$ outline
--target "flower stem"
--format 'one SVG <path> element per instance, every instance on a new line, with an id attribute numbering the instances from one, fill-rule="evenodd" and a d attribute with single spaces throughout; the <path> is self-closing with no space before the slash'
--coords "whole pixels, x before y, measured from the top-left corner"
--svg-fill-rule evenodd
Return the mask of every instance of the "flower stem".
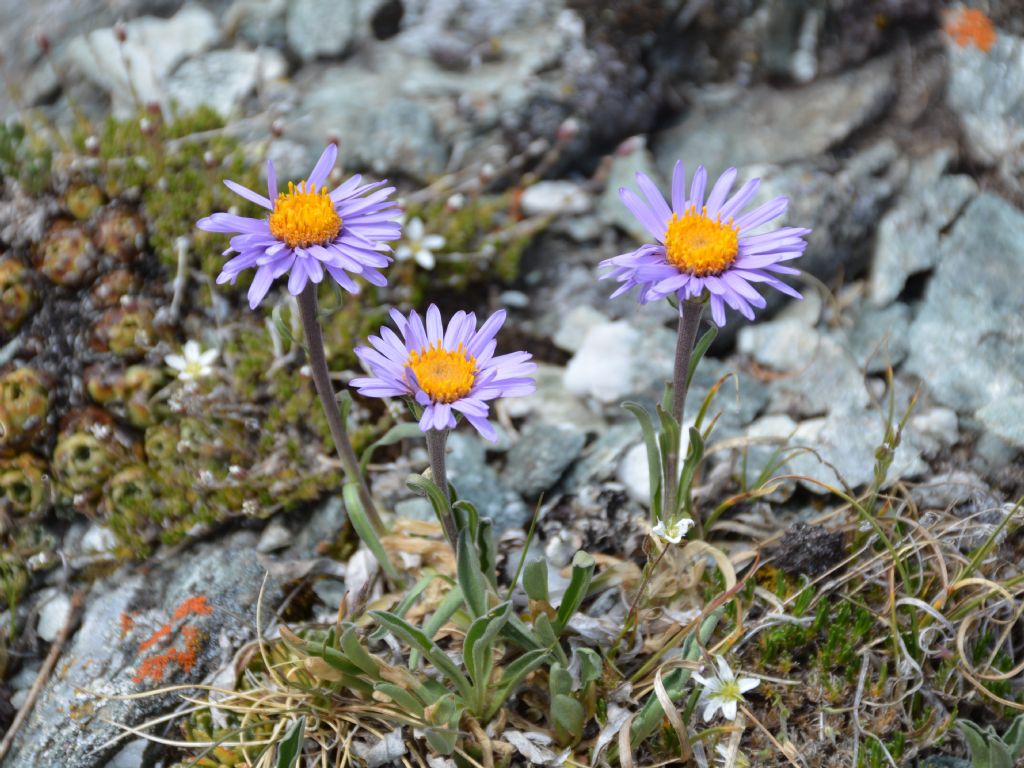
<path id="1" fill-rule="evenodd" d="M 321 327 L 318 318 L 317 285 L 309 281 L 297 298 L 308 347 L 309 362 L 317 392 L 326 416 L 333 439 L 348 480 L 357 482 L 359 497 L 370 523 L 378 534 L 384 533 L 386 528 L 377 511 L 365 479 L 359 471 L 359 465 L 340 411 L 328 370 Z"/>
<path id="2" fill-rule="evenodd" d="M 428 429 L 425 434 L 432 477 L 433 481 L 441 491 L 446 502 L 445 514 L 440 518 L 446 536 L 454 548 L 457 544 L 458 534 L 453 515 L 448 505 L 449 493 L 446 472 L 446 443 L 448 430 Z"/>
<path id="3" fill-rule="evenodd" d="M 704 306 L 704 302 L 687 300 L 682 302 L 680 307 L 673 375 L 672 400 L 672 417 L 680 427 L 680 439 L 671 446 L 664 469 L 664 485 L 665 489 L 663 515 L 671 519 L 675 518 L 678 502 L 679 451 L 682 434 L 682 422 L 689 377 L 689 366 Z"/>

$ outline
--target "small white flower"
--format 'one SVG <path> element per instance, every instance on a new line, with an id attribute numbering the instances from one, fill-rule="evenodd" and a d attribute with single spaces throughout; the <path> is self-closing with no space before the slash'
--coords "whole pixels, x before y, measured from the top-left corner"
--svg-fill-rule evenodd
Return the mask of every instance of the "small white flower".
<path id="1" fill-rule="evenodd" d="M 731 764 L 736 768 L 749 768 L 751 764 L 749 758 L 741 752 L 737 751 L 735 757 L 735 761 Z M 722 766 L 729 766 L 729 749 L 727 745 L 723 744 L 718 744 L 715 749 L 722 761 Z"/>
<path id="2" fill-rule="evenodd" d="M 397 247 L 394 254 L 400 262 L 412 258 L 423 268 L 429 270 L 433 268 L 436 262 L 433 252 L 444 247 L 446 241 L 443 236 L 435 234 L 426 234 L 422 219 L 415 217 L 406 224 L 404 231 L 404 242 Z"/>
<path id="3" fill-rule="evenodd" d="M 734 720 L 737 713 L 738 703 L 743 701 L 743 694 L 755 688 L 759 683 L 758 679 L 747 677 L 735 677 L 723 656 L 717 656 L 716 661 L 718 672 L 709 679 L 693 672 L 693 678 L 704 687 L 701 698 L 704 703 L 703 719 L 706 723 L 714 717 L 716 710 L 721 709 L 723 716 L 729 720 Z"/>
<path id="4" fill-rule="evenodd" d="M 185 343 L 181 355 L 172 354 L 165 357 L 165 363 L 171 368 L 177 371 L 177 378 L 182 381 L 194 381 L 210 375 L 213 370 L 212 366 L 219 354 L 217 348 L 203 351 L 196 341 L 190 340 Z"/>
<path id="5" fill-rule="evenodd" d="M 664 521 L 660 521 L 652 530 L 653 534 L 664 541 L 671 544 L 679 544 L 686 535 L 690 527 L 694 526 L 694 520 L 687 518 L 681 518 L 674 521 L 667 526 Z"/>

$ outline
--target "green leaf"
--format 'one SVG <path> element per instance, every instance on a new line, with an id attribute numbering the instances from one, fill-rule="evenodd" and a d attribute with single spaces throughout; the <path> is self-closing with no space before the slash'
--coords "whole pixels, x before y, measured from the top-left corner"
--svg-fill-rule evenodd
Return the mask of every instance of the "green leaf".
<path id="1" fill-rule="evenodd" d="M 650 494 L 652 501 L 651 510 L 653 515 L 658 519 L 660 511 L 656 508 L 653 500 L 659 497 L 659 493 L 661 486 L 661 455 L 658 449 L 658 443 L 653 423 L 649 414 L 640 404 L 633 402 L 624 402 L 623 407 L 634 415 L 640 424 L 646 449 L 648 465 Z"/>
<path id="2" fill-rule="evenodd" d="M 493 646 L 500 632 L 508 620 L 512 607 L 511 603 L 505 603 L 492 610 L 489 614 L 474 621 L 466 635 L 463 651 L 463 658 L 476 689 L 474 712 L 480 716 L 485 713 L 493 666 Z"/>
<path id="3" fill-rule="evenodd" d="M 533 622 L 533 629 L 540 643 L 546 647 L 553 648 L 557 646 L 558 642 L 558 635 L 548 615 L 544 613 L 538 613 Z"/>
<path id="4" fill-rule="evenodd" d="M 459 735 L 458 726 L 462 709 L 451 694 L 442 697 L 434 704 L 425 711 L 426 718 L 433 727 L 425 729 L 425 735 L 431 747 L 441 755 L 450 755 L 455 749 Z"/>
<path id="5" fill-rule="evenodd" d="M 602 678 L 604 670 L 604 663 L 602 657 L 595 650 L 588 648 L 577 648 L 575 654 L 579 661 L 579 672 L 581 683 L 584 686 L 592 682 L 596 682 Z"/>
<path id="6" fill-rule="evenodd" d="M 375 685 L 374 690 L 380 692 L 392 699 L 398 707 L 418 717 L 422 718 L 423 714 L 424 704 L 411 693 L 405 689 L 395 684 L 386 682 L 380 682 Z"/>
<path id="7" fill-rule="evenodd" d="M 365 476 L 367 472 L 367 468 L 376 450 L 396 443 L 404 439 L 409 439 L 421 436 L 422 434 L 417 423 L 401 423 L 392 427 L 379 439 L 367 447 L 362 453 L 360 460 L 360 472 Z"/>
<path id="8" fill-rule="evenodd" d="M 349 660 L 361 670 L 364 674 L 373 679 L 378 679 L 381 663 L 366 650 L 359 640 L 355 626 L 350 626 L 342 633 L 341 642 L 342 649 Z"/>
<path id="9" fill-rule="evenodd" d="M 393 608 L 392 613 L 404 618 L 405 615 L 425 589 L 436 579 L 442 577 L 431 569 L 427 568 L 424 573 L 416 583 L 407 592 L 399 603 Z M 370 636 L 371 640 L 377 641 L 382 639 L 386 631 L 381 628 L 377 628 Z"/>
<path id="10" fill-rule="evenodd" d="M 427 498 L 430 502 L 437 518 L 443 524 L 445 518 L 451 510 L 451 506 L 441 490 L 434 482 L 422 476 L 413 474 L 409 476 L 406 481 L 407 486 L 416 493 Z"/>
<path id="11" fill-rule="evenodd" d="M 337 393 L 336 397 L 339 407 L 342 423 L 347 424 L 349 415 L 354 404 L 354 402 L 350 392 L 346 389 L 343 389 Z"/>
<path id="12" fill-rule="evenodd" d="M 434 666 L 450 680 L 464 700 L 470 700 L 472 695 L 472 687 L 468 679 L 451 659 L 429 638 L 422 631 L 403 619 L 385 611 L 371 611 L 370 615 L 380 624 L 387 627 L 391 632 L 414 648 L 418 649 Z"/>
<path id="13" fill-rule="evenodd" d="M 573 557 L 571 578 L 558 609 L 555 622 L 556 635 L 560 635 L 585 598 L 592 578 L 596 563 L 593 557 L 581 549 Z"/>
<path id="14" fill-rule="evenodd" d="M 459 583 L 471 612 L 474 617 L 483 616 L 487 611 L 487 596 L 485 580 L 480 567 L 479 555 L 472 540 L 469 527 L 460 529 L 457 547 L 457 574 Z"/>
<path id="15" fill-rule="evenodd" d="M 548 649 L 539 649 L 527 652 L 505 667 L 498 684 L 495 689 L 484 717 L 485 720 L 490 720 L 502 705 L 507 701 L 515 687 L 531 672 L 542 664 L 548 657 Z"/>
<path id="16" fill-rule="evenodd" d="M 691 487 L 694 476 L 704 454 L 704 441 L 699 431 L 694 427 L 689 428 L 689 447 L 680 474 L 678 499 L 683 502 L 689 511 L 691 495 Z M 673 515 L 677 514 L 679 510 L 678 505 L 676 510 L 672 510 Z"/>
<path id="17" fill-rule="evenodd" d="M 276 764 L 277 768 L 296 768 L 301 755 L 301 748 L 304 740 L 305 722 L 305 716 L 300 716 L 288 729 L 283 739 L 279 744 Z"/>
<path id="18" fill-rule="evenodd" d="M 1024 714 L 1019 714 L 1012 722 L 1009 728 L 1002 737 L 1002 739 L 1010 749 L 1014 757 L 1020 755 L 1024 750 Z"/>
<path id="19" fill-rule="evenodd" d="M 493 522 L 490 518 L 480 518 L 477 529 L 476 542 L 479 555 L 480 570 L 493 588 L 497 593 L 497 549 L 494 531 Z"/>
<path id="20" fill-rule="evenodd" d="M 548 567 L 546 559 L 539 558 L 531 561 L 524 568 L 522 579 L 524 589 L 529 598 L 533 600 L 547 602 L 549 601 L 548 579 Z"/>
<path id="21" fill-rule="evenodd" d="M 718 332 L 718 327 L 712 324 L 706 332 L 704 333 L 696 344 L 690 357 L 686 384 L 688 389 L 696 372 L 698 365 L 714 340 Z"/>
<path id="22" fill-rule="evenodd" d="M 360 538 L 367 546 L 389 579 L 396 583 L 401 584 L 404 580 L 391 563 L 372 525 L 367 517 L 359 497 L 358 485 L 354 482 L 348 482 L 343 489 L 343 498 L 349 519 Z"/>
<path id="23" fill-rule="evenodd" d="M 552 695 L 564 694 L 568 694 L 572 692 L 573 682 L 572 676 L 565 667 L 559 662 L 553 662 L 549 669 L 549 689 Z"/>
<path id="24" fill-rule="evenodd" d="M 435 611 L 423 626 L 423 632 L 431 641 L 444 624 L 448 622 L 464 602 L 462 591 L 456 583 L 445 596 Z M 409 669 L 415 669 L 419 664 L 419 651 L 414 649 L 409 660 Z"/>
<path id="25" fill-rule="evenodd" d="M 552 698 L 550 707 L 552 719 L 555 725 L 558 742 L 565 744 L 576 744 L 582 737 L 585 716 L 585 711 L 580 702 L 568 695 L 562 694 L 556 694 Z"/>

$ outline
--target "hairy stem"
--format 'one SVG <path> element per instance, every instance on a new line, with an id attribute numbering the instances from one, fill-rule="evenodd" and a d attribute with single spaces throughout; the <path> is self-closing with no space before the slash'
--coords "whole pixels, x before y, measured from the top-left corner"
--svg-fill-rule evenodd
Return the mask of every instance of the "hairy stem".
<path id="1" fill-rule="evenodd" d="M 689 366 L 704 306 L 704 302 L 690 301 L 682 301 L 680 308 L 673 375 L 672 400 L 672 417 L 680 426 L 680 440 L 683 434 L 682 423 L 685 402 L 688 386 Z M 679 455 L 680 441 L 676 442 L 670 448 L 664 471 L 664 485 L 665 489 L 663 514 L 672 519 L 676 515 L 679 469 Z"/>
<path id="2" fill-rule="evenodd" d="M 428 429 L 425 434 L 432 477 L 433 481 L 441 491 L 446 501 L 450 498 L 446 472 L 446 443 L 448 430 Z M 451 510 L 446 508 L 445 513 L 442 517 L 441 522 L 446 536 L 454 548 L 458 539 L 458 533 Z"/>
<path id="3" fill-rule="evenodd" d="M 359 498 L 372 525 L 378 534 L 384 533 L 386 529 L 378 513 L 365 480 L 359 470 L 359 464 L 344 423 L 329 374 L 325 354 L 322 331 L 319 323 L 316 284 L 309 282 L 297 298 L 308 347 L 309 362 L 318 395 L 325 413 L 331 433 L 348 480 L 357 482 Z"/>

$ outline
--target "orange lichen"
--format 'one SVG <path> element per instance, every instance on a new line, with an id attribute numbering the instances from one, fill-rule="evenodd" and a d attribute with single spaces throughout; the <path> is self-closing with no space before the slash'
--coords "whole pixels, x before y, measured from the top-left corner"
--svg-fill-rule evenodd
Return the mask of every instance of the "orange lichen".
<path id="1" fill-rule="evenodd" d="M 120 620 L 121 636 L 123 638 L 130 634 L 134 627 L 134 619 L 129 613 L 121 613 Z"/>
<path id="2" fill-rule="evenodd" d="M 133 682 L 140 683 L 148 679 L 156 683 L 163 681 L 171 664 L 176 664 L 182 672 L 189 673 L 197 663 L 197 657 L 201 644 L 201 634 L 197 627 L 184 623 L 176 630 L 183 642 L 180 647 L 172 643 L 167 649 L 143 660 L 133 678 Z M 177 625 L 192 616 L 208 616 L 212 611 L 204 594 L 185 599 L 175 610 L 170 620 L 156 630 L 138 646 L 139 654 L 146 653 L 162 641 L 173 636 Z M 123 627 L 125 613 L 121 620 Z"/>
<path id="3" fill-rule="evenodd" d="M 997 37 L 997 33 L 991 20 L 981 9 L 965 8 L 959 8 L 949 11 L 946 15 L 944 26 L 946 32 L 956 45 L 962 48 L 972 44 L 983 52 L 989 52 L 995 44 Z"/>

